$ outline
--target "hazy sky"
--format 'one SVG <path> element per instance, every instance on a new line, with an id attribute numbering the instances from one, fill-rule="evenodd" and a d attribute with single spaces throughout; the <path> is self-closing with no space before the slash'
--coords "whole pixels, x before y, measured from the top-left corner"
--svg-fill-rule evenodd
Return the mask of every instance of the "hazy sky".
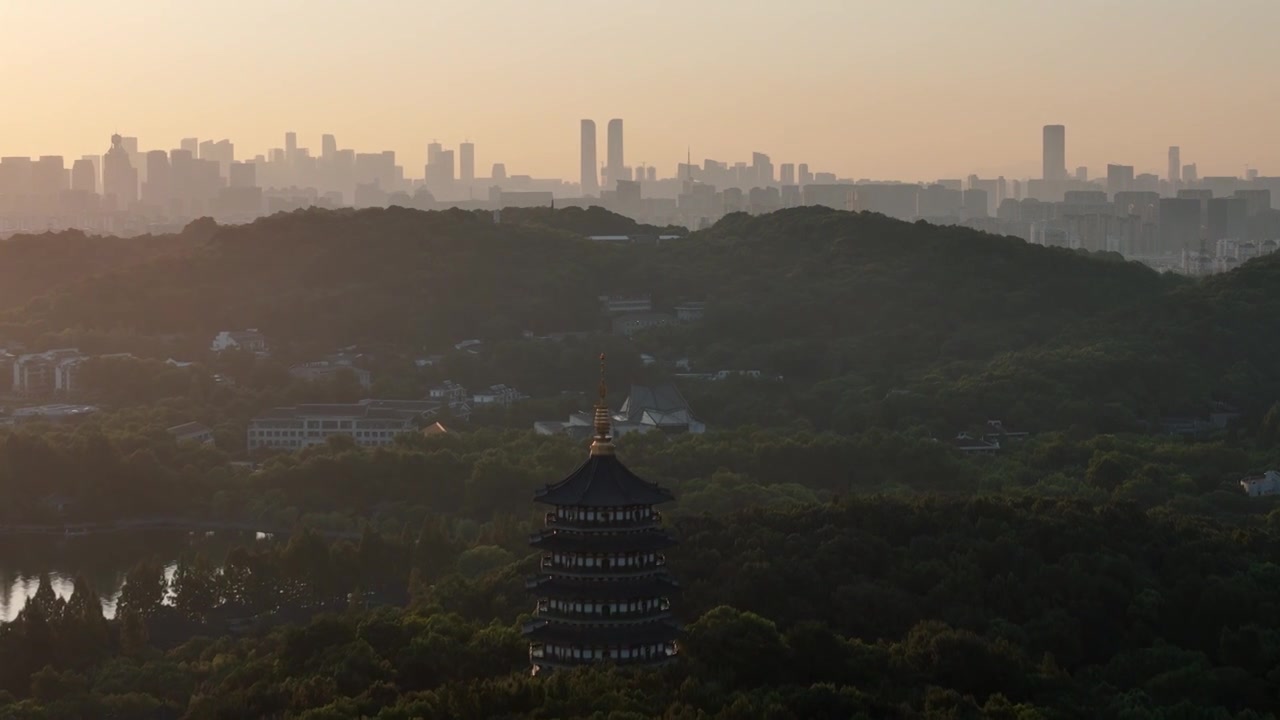
<path id="1" fill-rule="evenodd" d="M 452 147 L 467 137 L 476 143 L 479 174 L 499 160 L 512 172 L 577 178 L 579 118 L 598 120 L 602 159 L 605 121 L 625 118 L 627 164 L 655 163 L 668 176 L 691 145 L 695 158 L 748 159 L 752 150 L 852 177 L 927 179 L 968 175 L 1039 176 L 1041 125 L 1066 124 L 1068 169 L 1084 164 L 1096 176 L 1110 161 L 1164 174 L 1167 145 L 1181 144 L 1183 162 L 1198 162 L 1201 175 L 1243 174 L 1245 163 L 1280 176 L 1280 44 L 1280 0 L 644 0 L 385 0 L 290 2 L 282 0 L 0 0 L 0 155 L 102 153 L 113 130 L 139 137 L 141 149 L 170 149 L 184 136 L 233 139 L 239 159 L 282 146 L 286 129 L 318 153 L 321 133 L 335 133 L 340 146 L 366 151 L 394 149 L 409 176 L 421 176 L 426 144 L 434 138 Z"/>

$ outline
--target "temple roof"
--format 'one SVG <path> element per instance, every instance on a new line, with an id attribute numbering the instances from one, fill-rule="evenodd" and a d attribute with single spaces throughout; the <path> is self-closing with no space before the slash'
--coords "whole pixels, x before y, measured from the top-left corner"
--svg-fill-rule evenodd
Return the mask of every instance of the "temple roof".
<path id="1" fill-rule="evenodd" d="M 676 639 L 679 634 L 679 627 L 670 621 L 658 621 L 637 625 L 628 625 L 612 627 L 562 624 L 536 620 L 523 632 L 531 642 L 550 642 L 570 644 L 587 644 L 596 643 L 636 645 L 657 642 L 664 642 Z"/>
<path id="2" fill-rule="evenodd" d="M 643 505 L 653 505 L 670 501 L 674 499 L 670 491 L 656 484 L 643 480 L 630 471 L 612 454 L 592 454 L 587 460 L 562 481 L 535 491 L 535 501 L 558 506 L 602 507 L 619 507 Z"/>
<path id="3" fill-rule="evenodd" d="M 530 542 L 531 546 L 550 551 L 560 551 L 590 553 L 603 553 L 656 550 L 666 548 L 675 544 L 675 540 L 662 530 L 611 534 L 580 533 L 557 530 L 543 530 L 540 534 L 533 537 Z"/>
<path id="4" fill-rule="evenodd" d="M 530 583 L 530 588 L 536 595 L 566 599 L 601 600 L 625 600 L 673 595 L 680 592 L 680 586 L 668 575 L 658 575 L 626 580 L 578 580 L 566 578 L 539 577 Z"/>

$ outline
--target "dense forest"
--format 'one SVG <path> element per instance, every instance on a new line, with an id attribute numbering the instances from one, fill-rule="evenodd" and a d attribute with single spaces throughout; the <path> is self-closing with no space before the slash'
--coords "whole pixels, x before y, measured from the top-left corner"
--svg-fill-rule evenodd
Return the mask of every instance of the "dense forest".
<path id="1" fill-rule="evenodd" d="M 674 525 L 684 544 L 669 556 L 685 587 L 679 602 L 687 624 L 678 661 L 653 671 L 583 670 L 530 679 L 519 624 L 530 608 L 521 581 L 533 564 L 502 546 L 521 539 L 495 533 L 467 551 L 437 523 L 425 523 L 420 532 L 327 545 L 312 534 L 295 535 L 286 545 L 233 550 L 222 563 L 198 556 L 178 567 L 171 605 L 160 604 L 167 587 L 157 568 L 141 565 L 129 574 L 117 621 L 105 621 L 92 589 L 82 582 L 65 602 L 44 585 L 17 621 L 0 628 L 0 718 L 610 718 L 1262 718 L 1280 703 L 1280 636 L 1270 620 L 1280 602 L 1275 519 L 1239 525 L 1140 510 L 1130 503 L 1040 499 L 912 500 L 870 498 L 785 510 L 750 510 L 723 517 L 685 517 Z M 309 609 L 320 613 L 287 625 L 253 623 L 263 612 Z M 193 624 L 207 633 L 189 640 L 174 637 L 174 629 Z"/>

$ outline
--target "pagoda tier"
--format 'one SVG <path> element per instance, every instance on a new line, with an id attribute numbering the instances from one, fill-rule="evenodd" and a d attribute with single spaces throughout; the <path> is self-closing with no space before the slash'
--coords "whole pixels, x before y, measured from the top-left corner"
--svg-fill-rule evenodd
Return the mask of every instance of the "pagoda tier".
<path id="1" fill-rule="evenodd" d="M 668 490 L 639 478 L 622 464 L 614 454 L 602 382 L 601 401 L 596 410 L 596 434 L 588 460 L 560 482 L 536 491 L 535 500 L 555 507 L 545 515 L 545 528 L 530 537 L 530 544 L 542 552 L 538 575 L 526 583 L 536 600 L 533 620 L 525 626 L 534 674 L 546 668 L 604 662 L 623 664 L 650 664 L 669 660 L 677 654 L 679 628 L 672 618 L 670 598 L 679 588 L 668 572 L 663 551 L 676 543 L 661 527 L 662 517 L 653 506 L 674 499 Z"/>

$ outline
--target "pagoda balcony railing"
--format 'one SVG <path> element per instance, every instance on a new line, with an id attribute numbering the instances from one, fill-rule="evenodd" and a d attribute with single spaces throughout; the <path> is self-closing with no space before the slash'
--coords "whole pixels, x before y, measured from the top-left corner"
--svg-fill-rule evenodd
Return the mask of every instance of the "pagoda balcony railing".
<path id="1" fill-rule="evenodd" d="M 553 512 L 546 512 L 544 519 L 545 525 L 549 527 L 569 528 L 582 530 L 637 529 L 647 528 L 662 524 L 662 512 L 654 510 L 648 516 L 624 520 L 591 520 L 562 517 L 558 516 Z"/>
<path id="2" fill-rule="evenodd" d="M 568 653 L 547 652 L 542 645 L 536 644 L 530 646 L 529 655 L 531 663 L 546 666 L 574 666 L 604 663 L 611 663 L 620 665 L 637 664 L 647 664 L 672 660 L 679 655 L 679 645 L 672 643 L 663 649 L 650 653 L 644 653 L 630 657 L 620 657 L 611 652 L 609 657 L 576 658 Z"/>
<path id="3" fill-rule="evenodd" d="M 671 618 L 670 603 L 653 609 L 632 611 L 592 612 L 582 612 L 558 610 L 552 610 L 539 606 L 536 616 L 537 620 L 544 620 L 572 624 L 596 625 L 605 624 L 629 624 L 664 620 Z"/>
<path id="4" fill-rule="evenodd" d="M 559 575 L 575 577 L 624 577 L 644 575 L 658 571 L 666 566 L 665 556 L 659 553 L 655 560 L 642 563 L 629 565 L 619 564 L 584 566 L 557 564 L 550 558 L 544 556 L 541 560 L 540 566 L 543 571 Z"/>

